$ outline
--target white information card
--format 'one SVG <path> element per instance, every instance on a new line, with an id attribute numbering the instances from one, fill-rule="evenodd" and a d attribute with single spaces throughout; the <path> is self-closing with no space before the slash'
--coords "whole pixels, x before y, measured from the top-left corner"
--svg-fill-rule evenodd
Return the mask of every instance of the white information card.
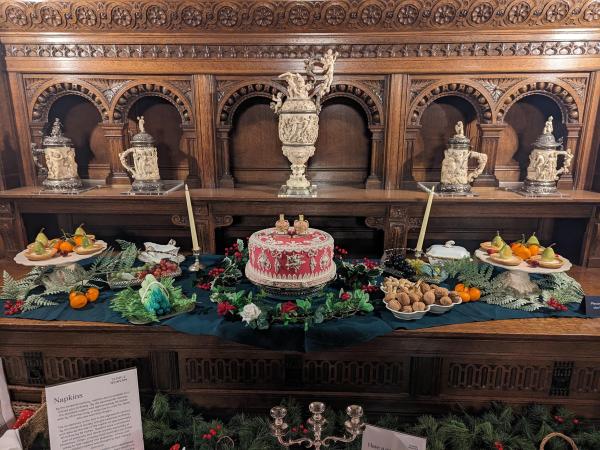
<path id="1" fill-rule="evenodd" d="M 49 387 L 46 387 L 46 396 L 51 450 L 144 450 L 138 383 L 136 368 Z"/>
<path id="2" fill-rule="evenodd" d="M 362 445 L 361 450 L 426 450 L 426 439 L 394 431 L 368 425 L 366 425 L 362 438 Z"/>

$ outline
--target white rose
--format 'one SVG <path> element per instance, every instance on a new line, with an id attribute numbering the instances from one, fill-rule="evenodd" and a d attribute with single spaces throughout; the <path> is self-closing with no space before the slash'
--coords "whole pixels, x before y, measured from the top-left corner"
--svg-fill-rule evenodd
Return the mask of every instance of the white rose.
<path id="1" fill-rule="evenodd" d="M 261 312 L 260 308 L 254 304 L 251 303 L 244 306 L 240 314 L 243 322 L 249 323 L 255 320 L 260 316 Z"/>

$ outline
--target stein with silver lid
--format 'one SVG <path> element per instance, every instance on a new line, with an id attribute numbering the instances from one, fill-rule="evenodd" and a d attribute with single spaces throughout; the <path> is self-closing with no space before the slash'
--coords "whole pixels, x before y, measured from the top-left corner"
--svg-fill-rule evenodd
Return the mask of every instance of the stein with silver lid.
<path id="1" fill-rule="evenodd" d="M 522 189 L 526 194 L 545 195 L 553 194 L 557 192 L 557 183 L 561 175 L 569 172 L 573 157 L 570 149 L 563 150 L 562 137 L 557 142 L 553 134 L 553 118 L 551 115 L 546 121 L 543 132 L 534 143 L 534 148 L 530 155 L 526 178 Z M 558 156 L 564 156 L 562 167 L 558 169 Z"/>
<path id="2" fill-rule="evenodd" d="M 62 126 L 60 121 L 57 117 L 52 126 L 51 132 L 49 136 L 45 136 L 42 140 L 42 148 L 36 148 L 35 144 L 31 144 L 31 148 L 35 164 L 40 169 L 40 173 L 45 176 L 42 184 L 46 190 L 59 191 L 68 191 L 79 190 L 82 186 L 82 182 L 78 175 L 78 167 L 75 158 L 75 150 L 70 139 L 62 134 Z M 45 163 L 42 163 L 42 156 Z"/>
<path id="3" fill-rule="evenodd" d="M 124 167 L 132 176 L 134 180 L 132 184 L 132 192 L 137 193 L 154 193 L 161 190 L 162 186 L 159 173 L 157 149 L 155 145 L 155 141 L 153 137 L 145 131 L 144 122 L 144 117 L 142 116 L 137 118 L 139 131 L 131 140 L 132 147 L 119 154 L 120 161 Z M 133 166 L 128 164 L 127 157 L 132 154 Z"/>

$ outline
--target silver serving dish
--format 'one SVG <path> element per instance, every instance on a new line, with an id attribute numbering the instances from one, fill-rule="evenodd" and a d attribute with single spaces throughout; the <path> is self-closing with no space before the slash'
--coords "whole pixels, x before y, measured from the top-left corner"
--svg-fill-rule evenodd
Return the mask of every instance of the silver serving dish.
<path id="1" fill-rule="evenodd" d="M 124 289 L 130 287 L 136 287 L 141 286 L 143 280 L 136 277 L 131 278 L 133 279 L 128 280 L 124 280 L 111 278 L 107 278 L 107 282 L 110 289 Z M 171 274 L 159 277 L 158 279 L 169 278 L 176 278 L 182 275 L 182 270 L 179 266 L 176 271 Z"/>
<path id="2" fill-rule="evenodd" d="M 457 260 L 471 257 L 470 253 L 464 247 L 456 246 L 454 241 L 450 240 L 442 245 L 438 244 L 430 246 L 427 250 L 426 255 L 431 265 L 438 265 L 450 260 Z"/>

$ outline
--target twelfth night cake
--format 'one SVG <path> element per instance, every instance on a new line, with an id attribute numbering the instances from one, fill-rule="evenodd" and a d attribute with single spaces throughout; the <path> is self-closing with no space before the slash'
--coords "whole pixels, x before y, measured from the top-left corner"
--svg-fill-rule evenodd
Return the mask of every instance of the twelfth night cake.
<path id="1" fill-rule="evenodd" d="M 245 269 L 246 277 L 255 284 L 278 291 L 307 291 L 320 288 L 335 277 L 336 267 L 333 260 L 334 242 L 332 237 L 326 232 L 308 227 L 304 234 L 284 233 L 276 228 L 270 228 L 256 232 L 250 237 L 248 245 L 249 259 Z"/>

